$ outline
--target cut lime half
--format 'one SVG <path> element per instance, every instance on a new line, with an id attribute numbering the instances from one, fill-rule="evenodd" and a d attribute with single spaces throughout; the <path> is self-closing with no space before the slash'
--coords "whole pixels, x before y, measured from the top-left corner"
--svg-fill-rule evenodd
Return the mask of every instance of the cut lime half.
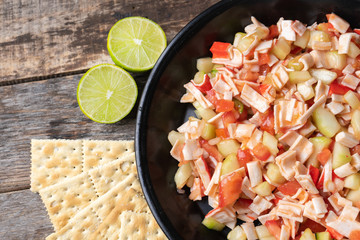
<path id="1" fill-rule="evenodd" d="M 100 64 L 88 70 L 81 79 L 78 85 L 77 92 L 77 100 L 80 108 L 84 114 L 92 120 L 101 123 L 113 123 L 118 121 L 125 117 L 131 110 L 136 102 L 138 91 L 136 83 L 130 74 L 121 68 L 111 64 Z"/>
<path id="2" fill-rule="evenodd" d="M 108 36 L 107 47 L 110 55 L 115 64 L 122 67 L 127 70 L 137 72 L 145 71 L 153 68 L 157 60 L 167 45 L 165 33 L 159 25 L 149 19 L 141 17 L 128 17 L 117 22 L 111 29 Z"/>

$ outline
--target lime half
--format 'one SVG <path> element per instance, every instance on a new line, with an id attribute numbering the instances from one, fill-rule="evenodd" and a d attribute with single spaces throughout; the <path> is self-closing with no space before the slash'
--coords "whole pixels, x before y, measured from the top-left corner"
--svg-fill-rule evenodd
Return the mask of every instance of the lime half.
<path id="1" fill-rule="evenodd" d="M 100 64 L 88 70 L 81 79 L 78 85 L 77 92 L 77 101 L 83 113 L 92 120 L 101 123 L 113 123 L 118 121 L 125 117 L 131 110 L 135 104 L 138 92 L 136 83 L 130 74 L 121 68 L 111 64 Z"/>
<path id="2" fill-rule="evenodd" d="M 128 17 L 117 22 L 111 29 L 108 36 L 107 47 L 112 60 L 118 65 L 129 71 L 138 72 L 149 70 L 154 66 L 157 60 L 167 45 L 165 33 L 158 24 L 146 18 L 140 17 Z"/>

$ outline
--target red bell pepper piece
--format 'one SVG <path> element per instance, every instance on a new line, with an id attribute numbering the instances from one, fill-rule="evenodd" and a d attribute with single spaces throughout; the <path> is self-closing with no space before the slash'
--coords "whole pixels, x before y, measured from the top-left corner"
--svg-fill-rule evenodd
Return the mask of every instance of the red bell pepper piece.
<path id="1" fill-rule="evenodd" d="M 344 95 L 345 94 L 349 91 L 351 91 L 351 89 L 336 82 L 333 82 L 330 84 L 329 95 L 334 94 Z"/>
<path id="2" fill-rule="evenodd" d="M 201 139 L 200 142 L 201 147 L 207 152 L 208 152 L 210 156 L 214 157 L 218 162 L 222 161 L 224 157 L 222 155 L 217 149 L 217 147 L 209 144 L 205 139 Z"/>
<path id="3" fill-rule="evenodd" d="M 315 185 L 316 185 L 319 179 L 320 171 L 319 169 L 311 165 L 309 167 L 309 173 L 312 178 L 313 181 Z"/>
<path id="4" fill-rule="evenodd" d="M 210 49 L 211 53 L 212 51 L 213 57 L 214 59 L 218 58 L 229 59 L 230 57 L 228 50 L 231 45 L 230 43 L 218 42 L 214 42 Z"/>
<path id="5" fill-rule="evenodd" d="M 212 87 L 210 82 L 210 78 L 207 73 L 206 75 L 205 73 L 202 83 L 199 84 L 195 83 L 192 79 L 191 81 L 197 89 L 199 89 L 202 93 L 206 93 L 208 91 L 212 89 Z"/>
<path id="6" fill-rule="evenodd" d="M 327 232 L 329 232 L 332 238 L 337 239 L 335 240 L 339 240 L 343 239 L 343 236 L 335 230 L 333 228 L 329 227 L 327 227 Z"/>
<path id="7" fill-rule="evenodd" d="M 243 178 L 240 172 L 235 171 L 227 175 L 220 181 L 219 188 L 219 208 L 234 204 L 237 199 L 239 198 L 242 191 L 241 189 Z"/>
<path id="8" fill-rule="evenodd" d="M 269 220 L 265 222 L 265 225 L 270 233 L 277 239 L 279 240 L 280 239 L 281 231 L 281 224 L 280 220 Z"/>

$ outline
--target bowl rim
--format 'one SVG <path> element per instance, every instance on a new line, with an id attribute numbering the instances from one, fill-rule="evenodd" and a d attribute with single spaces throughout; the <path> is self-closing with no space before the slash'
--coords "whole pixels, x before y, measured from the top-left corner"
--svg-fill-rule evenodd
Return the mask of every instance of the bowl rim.
<path id="1" fill-rule="evenodd" d="M 171 41 L 167 48 L 166 48 L 157 61 L 148 78 L 141 97 L 137 113 L 135 136 L 135 150 L 138 175 L 145 198 L 157 222 L 165 234 L 170 239 L 182 239 L 182 238 L 171 223 L 169 219 L 162 208 L 153 188 L 151 181 L 146 152 L 147 145 L 146 144 L 147 136 L 146 132 L 147 126 L 147 122 L 151 105 L 152 99 L 161 76 L 169 63 L 184 45 L 189 40 L 202 28 L 211 20 L 219 15 L 233 6 L 248 1 L 246 0 L 223 0 L 211 6 L 199 14 L 184 27 L 180 31 Z"/>

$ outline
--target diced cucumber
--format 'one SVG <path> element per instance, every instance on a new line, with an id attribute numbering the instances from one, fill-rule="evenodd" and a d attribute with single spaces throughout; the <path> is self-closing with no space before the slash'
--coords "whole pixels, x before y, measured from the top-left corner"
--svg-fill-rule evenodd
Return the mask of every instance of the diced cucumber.
<path id="1" fill-rule="evenodd" d="M 238 141 L 231 139 L 227 139 L 222 141 L 217 144 L 218 150 L 221 154 L 225 157 L 233 153 L 235 153 L 235 155 L 240 147 L 240 145 Z"/>
<path id="2" fill-rule="evenodd" d="M 209 123 L 205 123 L 204 127 L 202 131 L 201 136 L 203 138 L 206 140 L 208 140 L 212 139 L 216 137 L 216 133 L 215 131 L 216 127 L 213 125 Z"/>
<path id="3" fill-rule="evenodd" d="M 203 82 L 205 73 L 200 71 L 198 72 L 194 75 L 194 79 L 193 79 L 196 84 L 201 84 Z"/>
<path id="4" fill-rule="evenodd" d="M 338 142 L 335 142 L 333 152 L 333 169 L 335 169 L 351 161 L 352 158 L 350 152 L 349 148 L 348 148 L 344 146 Z"/>
<path id="5" fill-rule="evenodd" d="M 266 226 L 262 225 L 258 226 L 255 227 L 255 228 L 257 235 L 260 238 L 258 239 L 262 239 L 268 237 L 273 237 L 269 231 L 268 230 Z"/>
<path id="6" fill-rule="evenodd" d="M 180 142 L 185 142 L 185 138 L 184 134 L 180 133 L 176 131 L 172 130 L 168 135 L 168 139 L 172 146 L 174 145 L 177 140 L 182 141 Z"/>
<path id="7" fill-rule="evenodd" d="M 221 175 L 224 175 L 233 171 L 241 167 L 238 161 L 237 157 L 235 153 L 231 153 L 233 154 L 228 155 L 223 162 L 221 169 Z"/>
<path id="8" fill-rule="evenodd" d="M 246 36 L 246 33 L 241 32 L 237 32 L 235 35 L 234 39 L 233 46 L 237 47 L 239 42 L 242 38 Z"/>
<path id="9" fill-rule="evenodd" d="M 290 44 L 283 38 L 279 38 L 275 45 L 274 46 L 271 51 L 277 58 L 281 60 L 285 59 L 288 54 L 290 53 L 291 49 Z"/>
<path id="10" fill-rule="evenodd" d="M 319 31 L 317 30 L 315 31 L 311 31 L 310 34 L 310 38 L 308 43 L 308 47 L 311 48 L 315 40 L 316 41 L 325 42 L 329 42 L 330 40 L 330 35 L 323 31 Z"/>
<path id="11" fill-rule="evenodd" d="M 356 190 L 360 188 L 360 175 L 359 173 L 355 173 L 345 178 L 345 182 L 344 187 L 354 190 Z"/>
<path id="12" fill-rule="evenodd" d="M 354 206 L 355 204 L 359 204 L 360 200 L 360 189 L 356 190 L 350 190 L 346 196 L 346 200 L 347 199 L 353 202 Z"/>
<path id="13" fill-rule="evenodd" d="M 245 240 L 247 239 L 246 235 L 244 231 L 240 226 L 237 226 L 229 232 L 227 236 L 227 239 L 230 240 Z"/>
<path id="14" fill-rule="evenodd" d="M 272 182 L 279 184 L 281 184 L 285 182 L 286 180 L 282 175 L 278 166 L 274 163 L 269 163 L 267 166 L 267 170 L 266 174 L 267 176 L 271 181 Z"/>
<path id="15" fill-rule="evenodd" d="M 315 95 L 315 93 L 313 87 L 306 84 L 307 83 L 301 82 L 303 83 L 298 83 L 297 85 L 297 89 L 299 93 L 300 93 L 304 100 L 306 101 L 314 97 Z"/>
<path id="16" fill-rule="evenodd" d="M 190 163 L 187 163 L 180 166 L 175 174 L 174 178 L 176 185 L 177 188 L 180 189 L 184 187 L 187 181 L 192 174 L 192 168 Z"/>
<path id="17" fill-rule="evenodd" d="M 240 39 L 236 47 L 242 52 L 244 52 L 248 50 L 248 49 L 251 45 L 255 39 L 255 37 L 253 36 L 246 36 L 248 37 L 244 37 Z"/>
<path id="18" fill-rule="evenodd" d="M 331 236 L 329 232 L 320 232 L 316 233 L 316 240 L 332 240 Z"/>
<path id="19" fill-rule="evenodd" d="M 270 195 L 272 192 L 271 185 L 267 182 L 265 181 L 261 183 L 255 187 L 254 188 L 254 192 L 259 195 L 263 197 Z"/>
<path id="20" fill-rule="evenodd" d="M 279 151 L 278 146 L 277 148 L 278 142 L 278 140 L 272 135 L 266 131 L 264 131 L 263 136 L 263 144 L 268 148 L 272 155 L 276 156 Z"/>
<path id="21" fill-rule="evenodd" d="M 303 56 L 299 55 L 301 56 L 298 56 L 292 59 L 288 62 L 287 67 L 296 71 L 300 71 L 302 70 L 304 66 L 303 63 L 299 62 L 299 59 Z"/>
<path id="22" fill-rule="evenodd" d="M 295 40 L 294 45 L 300 47 L 304 49 L 307 45 L 310 37 L 310 30 L 307 29 L 302 36 L 297 35 L 296 38 L 296 42 Z"/>
<path id="23" fill-rule="evenodd" d="M 310 229 L 311 228 L 307 228 L 302 234 L 299 240 L 316 240 L 315 235 Z"/>
<path id="24" fill-rule="evenodd" d="M 204 221 L 203 219 L 202 224 L 206 226 L 207 228 L 212 230 L 221 231 L 225 226 L 225 225 L 219 222 L 213 218 L 211 217 L 207 217 L 209 218 L 204 218 Z"/>
<path id="25" fill-rule="evenodd" d="M 318 129 L 321 133 L 327 137 L 331 138 L 332 137 L 341 129 L 341 125 L 338 122 L 335 116 L 328 110 L 322 107 L 318 107 L 313 113 L 312 116 L 315 124 Z"/>
<path id="26" fill-rule="evenodd" d="M 313 143 L 314 149 L 313 147 L 313 152 L 310 157 L 307 161 L 306 163 L 307 167 L 311 165 L 318 168 L 320 164 L 319 163 L 317 159 L 317 155 L 325 148 L 328 148 L 332 141 L 330 138 L 329 138 L 321 136 L 317 137 L 314 137 L 309 139 L 310 142 Z"/>
<path id="27" fill-rule="evenodd" d="M 346 102 L 350 105 L 352 109 L 358 109 L 360 106 L 360 101 L 353 91 L 348 91 L 344 96 L 345 103 Z"/>
<path id="28" fill-rule="evenodd" d="M 360 49 L 357 47 L 355 43 L 351 42 L 350 43 L 349 50 L 347 55 L 352 58 L 356 58 L 360 53 Z"/>
<path id="29" fill-rule="evenodd" d="M 316 80 L 321 81 L 325 84 L 329 84 L 334 81 L 337 77 L 337 74 L 335 72 L 325 69 L 312 69 L 311 68 L 310 73 Z"/>
<path id="30" fill-rule="evenodd" d="M 346 59 L 346 55 L 344 54 L 340 54 L 336 51 L 329 51 L 325 53 L 325 57 L 327 64 L 326 68 L 342 70 L 346 65 L 347 64 Z"/>
<path id="31" fill-rule="evenodd" d="M 299 83 L 304 82 L 310 79 L 311 77 L 310 73 L 307 71 L 291 71 L 293 72 L 289 72 L 289 81 L 295 84 Z"/>
<path id="32" fill-rule="evenodd" d="M 206 58 L 201 58 L 197 59 L 197 67 L 198 71 L 206 73 L 210 73 L 213 67 L 212 58 L 208 57 Z"/>
<path id="33" fill-rule="evenodd" d="M 198 101 L 194 101 L 196 102 L 193 102 L 193 106 L 194 106 L 198 113 L 201 117 L 203 119 L 207 121 L 214 117 L 215 115 L 216 117 L 216 113 L 213 110 L 208 108 L 206 109 L 202 107 Z"/>
<path id="34" fill-rule="evenodd" d="M 360 140 L 360 109 L 356 109 L 358 110 L 354 110 L 352 114 L 351 121 L 351 126 L 352 126 L 354 131 L 354 135 L 357 140 Z"/>

